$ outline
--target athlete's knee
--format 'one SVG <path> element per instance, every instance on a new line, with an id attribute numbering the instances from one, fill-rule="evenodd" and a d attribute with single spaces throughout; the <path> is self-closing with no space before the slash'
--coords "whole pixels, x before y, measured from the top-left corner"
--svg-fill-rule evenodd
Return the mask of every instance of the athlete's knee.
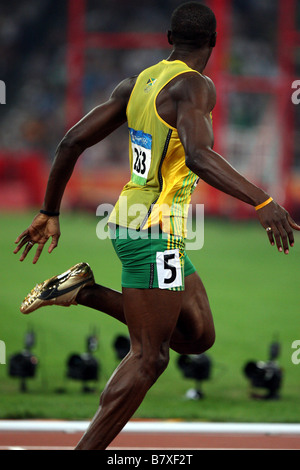
<path id="1" fill-rule="evenodd" d="M 136 353 L 136 357 L 138 360 L 138 366 L 136 371 L 140 379 L 153 385 L 159 377 L 164 371 L 168 365 L 169 361 L 169 347 L 162 346 L 159 350 L 153 350 L 149 352 L 144 352 Z"/>
<path id="2" fill-rule="evenodd" d="M 157 380 L 167 367 L 169 362 L 169 348 L 161 347 L 159 351 L 155 351 L 151 352 L 148 356 L 144 357 L 143 361 L 143 365 L 142 367 L 144 372 L 148 377 L 152 378 L 153 384 Z"/>
<path id="3" fill-rule="evenodd" d="M 205 332 L 205 334 L 201 334 L 200 336 L 196 336 L 187 340 L 183 341 L 179 341 L 173 340 L 171 342 L 171 348 L 176 352 L 180 354 L 201 354 L 210 349 L 214 345 L 215 341 L 215 332 L 214 328 L 209 329 L 211 330 Z"/>
<path id="4" fill-rule="evenodd" d="M 215 331 L 214 325 L 212 323 L 195 342 L 193 346 L 195 351 L 195 354 L 199 354 L 203 353 L 208 350 L 214 345 L 216 336 Z"/>
<path id="5" fill-rule="evenodd" d="M 208 333 L 198 340 L 197 344 L 198 352 L 197 354 L 200 354 L 210 349 L 214 345 L 216 337 L 214 328 L 212 329 L 210 329 L 210 331 Z"/>

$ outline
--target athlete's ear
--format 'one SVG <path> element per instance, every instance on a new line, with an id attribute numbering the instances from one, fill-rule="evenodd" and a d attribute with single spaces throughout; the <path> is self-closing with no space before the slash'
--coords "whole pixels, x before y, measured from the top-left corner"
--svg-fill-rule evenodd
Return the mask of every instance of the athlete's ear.
<path id="1" fill-rule="evenodd" d="M 172 33 L 169 29 L 167 32 L 168 41 L 170 45 L 173 45 L 172 34 Z"/>

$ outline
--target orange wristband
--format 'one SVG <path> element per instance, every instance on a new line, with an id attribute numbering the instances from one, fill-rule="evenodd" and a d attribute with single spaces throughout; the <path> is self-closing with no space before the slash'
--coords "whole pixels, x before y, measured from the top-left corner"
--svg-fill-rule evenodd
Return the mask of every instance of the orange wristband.
<path id="1" fill-rule="evenodd" d="M 273 198 L 271 197 L 267 199 L 267 200 L 260 204 L 255 207 L 255 209 L 256 211 L 264 207 L 269 204 L 269 203 L 273 201 Z"/>

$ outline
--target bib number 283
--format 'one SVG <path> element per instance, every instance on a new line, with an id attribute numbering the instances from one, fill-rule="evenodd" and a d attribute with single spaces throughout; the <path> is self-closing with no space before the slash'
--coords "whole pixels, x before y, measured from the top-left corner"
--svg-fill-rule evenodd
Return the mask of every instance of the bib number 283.
<path id="1" fill-rule="evenodd" d="M 178 249 L 171 250 L 166 250 L 163 252 L 157 252 L 156 256 L 156 260 L 158 281 L 158 285 L 160 289 L 167 289 L 182 286 L 182 279 L 180 262 Z"/>
<path id="2" fill-rule="evenodd" d="M 148 175 L 150 169 L 151 161 L 152 136 L 142 131 L 137 131 L 131 128 L 129 129 L 131 141 L 132 155 L 132 173 L 131 180 L 135 183 L 139 185 L 145 185 L 147 181 Z"/>

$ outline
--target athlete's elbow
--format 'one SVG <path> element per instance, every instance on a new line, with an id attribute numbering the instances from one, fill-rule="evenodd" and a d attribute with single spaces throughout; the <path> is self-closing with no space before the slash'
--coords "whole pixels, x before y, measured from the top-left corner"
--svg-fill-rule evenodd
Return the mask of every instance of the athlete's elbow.
<path id="1" fill-rule="evenodd" d="M 64 137 L 58 146 L 62 149 L 68 150 L 77 153 L 82 153 L 85 149 L 86 147 L 81 139 L 77 133 L 71 129 Z"/>
<path id="2" fill-rule="evenodd" d="M 186 166 L 194 173 L 201 177 L 205 172 L 205 160 L 202 155 L 201 152 L 191 154 L 187 154 L 185 160 Z"/>

